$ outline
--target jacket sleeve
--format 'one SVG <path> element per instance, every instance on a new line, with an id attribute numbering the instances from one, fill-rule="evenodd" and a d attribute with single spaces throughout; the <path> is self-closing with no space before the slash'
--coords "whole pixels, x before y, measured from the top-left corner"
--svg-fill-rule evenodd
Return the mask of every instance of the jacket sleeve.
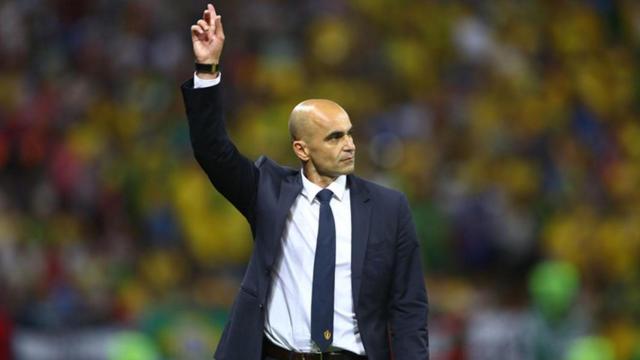
<path id="1" fill-rule="evenodd" d="M 393 279 L 389 310 L 391 346 L 394 360 L 422 360 L 429 359 L 428 329 L 427 325 L 428 317 L 428 304 L 423 273 L 421 263 L 419 246 L 415 228 L 406 198 L 402 196 L 398 216 L 398 228 Z"/>
<path id="2" fill-rule="evenodd" d="M 246 217 L 253 229 L 254 223 L 254 212 L 259 172 L 254 163 L 241 154 L 229 138 L 224 123 L 222 91 L 222 84 L 204 88 L 194 89 L 192 78 L 183 84 L 181 88 L 189 124 L 190 139 L 196 160 L 205 172 L 216 189 L 227 199 Z"/>

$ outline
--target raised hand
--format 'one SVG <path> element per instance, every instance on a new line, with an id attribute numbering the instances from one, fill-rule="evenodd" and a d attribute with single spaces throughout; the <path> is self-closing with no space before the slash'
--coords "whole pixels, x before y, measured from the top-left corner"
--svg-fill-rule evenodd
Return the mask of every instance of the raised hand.
<path id="1" fill-rule="evenodd" d="M 196 24 L 191 26 L 191 34 L 194 54 L 196 62 L 204 64 L 218 64 L 219 62 L 225 38 L 221 20 L 221 16 L 217 14 L 215 9 L 212 4 L 208 4 L 206 10 L 204 10 L 202 19 L 198 20 Z"/>

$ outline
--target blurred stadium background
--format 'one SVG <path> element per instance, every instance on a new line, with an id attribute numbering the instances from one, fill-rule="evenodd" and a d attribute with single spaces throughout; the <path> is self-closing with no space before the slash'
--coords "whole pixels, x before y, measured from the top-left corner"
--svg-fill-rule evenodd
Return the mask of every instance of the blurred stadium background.
<path id="1" fill-rule="evenodd" d="M 424 253 L 425 274 L 431 302 L 431 353 L 434 360 L 491 359 L 587 360 L 640 359 L 640 71 L 640 1 L 503 1 L 309 0 L 221 1 L 215 4 L 222 16 L 227 36 L 222 62 L 229 126 L 238 146 L 252 158 L 264 152 L 282 163 L 297 166 L 289 148 L 286 124 L 290 108 L 306 97 L 328 97 L 344 105 L 356 128 L 357 174 L 405 191 L 411 201 Z M 242 275 L 251 245 L 249 230 L 241 216 L 216 194 L 192 157 L 179 85 L 193 74 L 189 27 L 206 6 L 203 1 L 99 0 L 5 0 L 0 3 L 0 359 L 210 359 Z"/>

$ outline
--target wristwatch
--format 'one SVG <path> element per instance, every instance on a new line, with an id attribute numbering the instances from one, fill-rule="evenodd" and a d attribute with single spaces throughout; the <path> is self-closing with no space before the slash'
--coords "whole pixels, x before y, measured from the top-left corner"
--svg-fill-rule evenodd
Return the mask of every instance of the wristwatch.
<path id="1" fill-rule="evenodd" d="M 218 64 L 204 64 L 196 62 L 195 63 L 195 71 L 201 73 L 209 73 L 213 74 L 219 71 L 220 71 L 220 65 Z"/>

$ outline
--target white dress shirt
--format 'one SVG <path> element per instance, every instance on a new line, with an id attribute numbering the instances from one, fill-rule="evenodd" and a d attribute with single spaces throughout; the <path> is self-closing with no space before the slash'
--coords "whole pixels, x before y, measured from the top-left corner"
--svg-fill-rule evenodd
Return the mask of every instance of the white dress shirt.
<path id="1" fill-rule="evenodd" d="M 284 348 L 301 352 L 317 352 L 318 349 L 311 339 L 311 301 L 316 241 L 318 232 L 320 204 L 315 195 L 323 189 L 306 178 L 301 170 L 303 188 L 290 209 L 282 239 L 282 256 L 278 260 L 272 273 L 272 281 L 270 295 L 267 304 L 267 313 L 265 325 L 265 334 L 274 343 Z M 351 221 L 350 192 L 346 185 L 346 176 L 339 177 L 326 188 L 334 192 L 330 204 L 334 218 L 336 231 L 336 258 L 334 304 L 334 322 L 332 347 L 348 350 L 358 354 L 365 354 L 356 320 L 352 301 L 351 270 Z"/>
<path id="2" fill-rule="evenodd" d="M 274 343 L 283 348 L 299 352 L 319 352 L 318 347 L 311 341 L 311 303 L 315 252 L 319 223 L 319 215 L 320 203 L 315 197 L 322 188 L 308 180 L 301 171 L 303 188 L 290 209 L 281 241 L 282 245 L 282 254 L 271 273 L 272 280 L 265 322 L 265 335 Z M 341 175 L 326 188 L 334 192 L 330 204 L 334 218 L 336 231 L 336 258 L 334 304 L 334 324 L 332 348 L 344 349 L 361 355 L 365 354 L 353 306 L 351 274 L 351 212 L 350 193 L 345 175 Z M 220 83 L 221 75 L 213 80 L 200 79 L 194 73 L 194 88 L 214 86 Z"/>

